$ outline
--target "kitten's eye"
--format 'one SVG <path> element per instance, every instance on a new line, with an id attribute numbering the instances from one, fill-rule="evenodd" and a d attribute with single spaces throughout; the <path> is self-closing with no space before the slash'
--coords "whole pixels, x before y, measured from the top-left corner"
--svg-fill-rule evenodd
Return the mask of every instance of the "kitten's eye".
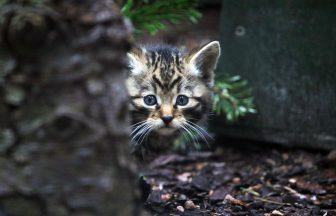
<path id="1" fill-rule="evenodd" d="M 155 105 L 156 103 L 157 105 L 157 100 L 155 96 L 153 95 L 148 95 L 144 97 L 144 101 L 146 105 L 151 106 Z"/>
<path id="2" fill-rule="evenodd" d="M 189 98 L 187 96 L 183 95 L 179 95 L 176 99 L 176 104 L 180 106 L 184 106 L 188 104 L 189 100 Z"/>

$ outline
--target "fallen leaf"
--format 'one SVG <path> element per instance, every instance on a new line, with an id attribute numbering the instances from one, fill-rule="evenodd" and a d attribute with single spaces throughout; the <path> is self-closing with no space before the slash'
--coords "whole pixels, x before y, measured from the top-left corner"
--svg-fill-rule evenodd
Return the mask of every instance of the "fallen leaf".
<path id="1" fill-rule="evenodd" d="M 230 203 L 235 205 L 239 205 L 243 206 L 244 204 L 242 201 L 237 199 L 233 197 L 229 194 L 228 193 L 225 197 L 225 200 L 229 201 Z"/>

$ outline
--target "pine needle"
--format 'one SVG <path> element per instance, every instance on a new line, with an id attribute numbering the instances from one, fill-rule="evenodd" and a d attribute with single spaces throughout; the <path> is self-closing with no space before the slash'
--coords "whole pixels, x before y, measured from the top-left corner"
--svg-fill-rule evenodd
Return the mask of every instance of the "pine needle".
<path id="1" fill-rule="evenodd" d="M 201 13 L 196 10 L 197 0 L 136 0 L 127 0 L 122 9 L 122 13 L 131 20 L 135 28 L 135 33 L 142 33 L 146 31 L 153 35 L 159 31 L 167 28 L 167 22 L 177 24 L 182 21 L 189 21 L 196 24 L 201 17 Z"/>
<path id="2" fill-rule="evenodd" d="M 252 95 L 251 90 L 248 86 L 248 81 L 244 80 L 239 76 L 234 76 L 230 77 L 227 77 L 217 80 L 214 87 L 213 106 L 213 111 L 218 115 L 224 115 L 228 121 L 235 121 L 240 117 L 244 116 L 249 113 L 255 113 L 257 112 L 254 104 Z"/>

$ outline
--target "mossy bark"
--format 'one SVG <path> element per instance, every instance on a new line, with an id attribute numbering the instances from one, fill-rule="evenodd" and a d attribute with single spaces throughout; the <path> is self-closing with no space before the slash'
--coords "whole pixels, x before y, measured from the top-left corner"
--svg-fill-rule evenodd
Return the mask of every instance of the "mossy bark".
<path id="1" fill-rule="evenodd" d="M 125 71 L 125 57 L 130 45 L 130 31 L 120 13 L 118 5 L 114 1 L 106 0 L 95 0 L 65 1 L 10 1 L 1 3 L 0 32 L 0 156 L 0 215 L 131 215 L 135 193 L 133 181 L 134 166 L 129 156 L 128 143 L 128 123 L 126 91 L 123 84 Z"/>

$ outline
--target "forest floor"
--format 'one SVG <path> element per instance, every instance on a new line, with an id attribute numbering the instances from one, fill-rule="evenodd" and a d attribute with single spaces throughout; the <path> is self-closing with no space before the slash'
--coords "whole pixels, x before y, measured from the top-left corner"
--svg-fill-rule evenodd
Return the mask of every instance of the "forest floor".
<path id="1" fill-rule="evenodd" d="M 207 152 L 191 153 L 185 156 L 173 154 L 161 156 L 151 163 L 149 171 L 144 173 L 141 183 L 144 194 L 146 208 L 156 215 L 180 215 L 189 216 L 206 215 L 259 215 L 270 216 L 293 215 L 321 215 L 325 216 L 336 215 L 336 151 L 328 153 L 307 151 L 300 149 L 286 149 L 278 147 L 270 147 L 250 145 L 235 147 L 226 147 L 218 150 L 213 153 Z"/>

